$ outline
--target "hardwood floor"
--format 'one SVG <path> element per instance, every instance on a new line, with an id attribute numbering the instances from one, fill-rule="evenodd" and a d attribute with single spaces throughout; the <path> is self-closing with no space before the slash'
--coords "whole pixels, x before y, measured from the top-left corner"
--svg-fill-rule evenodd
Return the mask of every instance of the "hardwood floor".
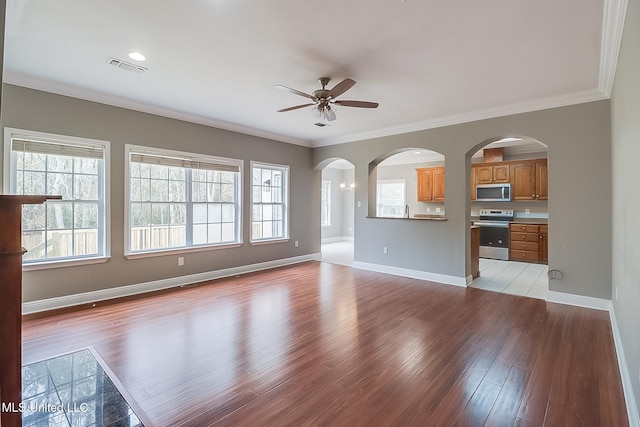
<path id="1" fill-rule="evenodd" d="M 358 425 L 395 426 L 627 426 L 627 418 L 609 319 L 607 312 L 548 303 L 543 300 L 438 284 L 358 270 L 335 264 L 313 262 L 230 278 L 137 299 L 46 316 L 34 316 L 23 320 L 24 364 L 91 345 L 98 352 L 155 426 Z"/>

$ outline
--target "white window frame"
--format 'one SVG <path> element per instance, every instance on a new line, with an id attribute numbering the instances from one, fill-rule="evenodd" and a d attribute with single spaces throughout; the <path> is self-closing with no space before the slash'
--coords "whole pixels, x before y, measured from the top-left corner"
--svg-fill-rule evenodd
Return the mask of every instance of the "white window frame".
<path id="1" fill-rule="evenodd" d="M 244 160 L 195 153 L 126 144 L 125 149 L 125 216 L 124 220 L 125 256 L 128 259 L 144 258 L 174 254 L 214 250 L 237 247 L 243 245 L 243 207 L 242 198 Z M 193 244 L 193 228 L 194 224 L 193 211 L 193 205 L 199 203 L 192 200 L 192 176 L 189 168 L 185 168 L 186 175 L 185 182 L 185 201 L 187 212 L 185 224 L 186 228 L 186 244 L 182 246 L 176 246 L 165 248 L 138 250 L 131 250 L 131 206 L 132 202 L 130 193 L 131 185 L 131 154 L 145 155 L 175 159 L 186 162 L 216 164 L 238 167 L 237 178 L 235 185 L 235 224 L 236 236 L 233 242 Z"/>
<path id="2" fill-rule="evenodd" d="M 290 173 L 290 167 L 287 165 L 283 165 L 254 161 L 250 161 L 251 171 L 251 218 L 250 244 L 255 245 L 266 244 L 284 242 L 289 240 L 289 203 L 290 183 L 289 179 Z M 256 168 L 276 170 L 282 172 L 282 194 L 281 196 L 282 202 L 277 204 L 282 205 L 283 225 L 283 236 L 255 239 L 253 235 L 253 229 L 254 223 L 253 218 L 254 208 L 258 205 L 263 206 L 262 202 L 256 202 L 254 199 L 254 171 Z"/>
<path id="3" fill-rule="evenodd" d="M 322 187 L 321 191 L 324 192 L 325 196 L 324 201 L 321 197 L 321 210 L 326 210 L 326 216 L 325 214 L 326 222 L 322 224 L 322 214 L 321 217 L 321 227 L 331 227 L 331 198 L 332 180 L 322 180 Z M 322 202 L 326 202 L 323 204 Z"/>
<path id="4" fill-rule="evenodd" d="M 403 218 L 404 216 L 405 209 L 407 197 L 406 194 L 407 190 L 406 179 L 389 179 L 385 180 L 378 180 L 376 188 L 376 217 L 393 218 Z M 403 184 L 404 191 L 403 194 L 402 212 L 395 215 L 381 215 L 381 207 L 384 206 L 381 199 L 381 195 L 380 186 L 387 184 Z"/>
<path id="5" fill-rule="evenodd" d="M 23 260 L 23 271 L 27 271 L 101 263 L 108 261 L 110 257 L 110 231 L 111 227 L 110 206 L 110 142 L 108 141 L 70 136 L 6 127 L 4 131 L 4 159 L 3 190 L 5 194 L 15 194 L 17 166 L 17 158 L 12 155 L 12 140 L 16 139 L 61 145 L 65 145 L 89 149 L 101 150 L 103 154 L 102 164 L 98 166 L 98 243 L 98 254 L 94 255 L 64 257 L 39 260 Z M 74 177 L 76 172 L 72 172 Z"/>

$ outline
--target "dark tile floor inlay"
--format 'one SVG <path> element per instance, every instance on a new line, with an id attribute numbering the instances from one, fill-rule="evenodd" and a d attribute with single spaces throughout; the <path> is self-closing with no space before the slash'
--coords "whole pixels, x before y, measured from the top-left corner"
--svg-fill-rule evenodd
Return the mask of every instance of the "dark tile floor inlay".
<path id="1" fill-rule="evenodd" d="M 85 349 L 24 366 L 22 370 L 23 401 L 22 406 L 22 427 L 38 427 L 42 426 L 53 427 L 142 427 L 142 424 L 122 395 L 89 349 Z"/>

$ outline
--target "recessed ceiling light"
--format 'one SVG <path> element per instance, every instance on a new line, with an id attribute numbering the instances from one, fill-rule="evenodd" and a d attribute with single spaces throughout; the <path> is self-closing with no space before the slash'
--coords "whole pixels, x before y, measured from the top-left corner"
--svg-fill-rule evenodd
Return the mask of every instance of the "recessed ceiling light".
<path id="1" fill-rule="evenodd" d="M 146 59 L 144 55 L 139 52 L 130 52 L 128 56 L 132 59 L 138 61 L 145 61 Z"/>
<path id="2" fill-rule="evenodd" d="M 422 153 L 419 151 L 415 151 L 414 154 L 419 155 Z"/>

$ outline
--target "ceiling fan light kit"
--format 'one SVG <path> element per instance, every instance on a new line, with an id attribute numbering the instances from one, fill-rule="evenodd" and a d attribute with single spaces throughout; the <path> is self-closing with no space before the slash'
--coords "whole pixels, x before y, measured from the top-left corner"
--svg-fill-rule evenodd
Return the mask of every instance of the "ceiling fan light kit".
<path id="1" fill-rule="evenodd" d="M 330 90 L 326 89 L 326 85 L 330 82 L 330 78 L 323 77 L 319 79 L 322 89 L 315 90 L 311 95 L 282 85 L 276 85 L 276 87 L 310 99 L 314 103 L 308 103 L 277 110 L 279 112 L 285 112 L 310 106 L 312 106 L 312 112 L 314 116 L 323 118 L 330 122 L 336 120 L 336 110 L 335 105 L 360 108 L 377 108 L 379 104 L 374 102 L 348 100 L 343 101 L 335 99 L 357 83 L 349 78 L 344 79 Z"/>

